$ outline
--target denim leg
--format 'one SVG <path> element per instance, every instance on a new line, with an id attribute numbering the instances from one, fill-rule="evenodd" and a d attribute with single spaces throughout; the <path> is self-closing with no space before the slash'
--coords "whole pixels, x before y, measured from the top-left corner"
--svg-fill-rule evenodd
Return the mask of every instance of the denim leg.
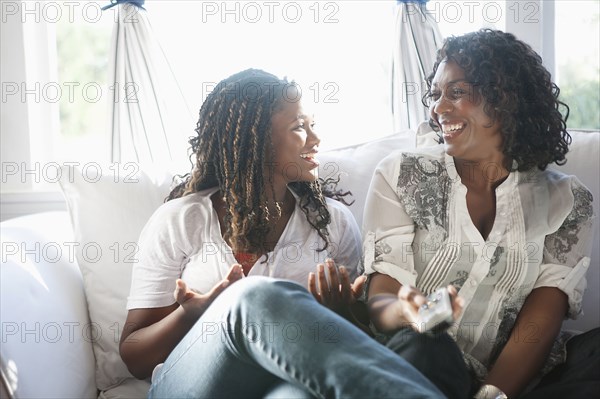
<path id="1" fill-rule="evenodd" d="M 277 383 L 264 395 L 263 399 L 314 399 L 315 397 L 310 394 L 307 390 L 302 387 L 294 385 L 285 381 L 281 381 Z"/>
<path id="2" fill-rule="evenodd" d="M 468 370 L 458 347 L 452 338 L 447 333 L 427 334 L 420 334 L 409 327 L 396 332 L 386 346 L 405 359 L 428 378 L 449 398 L 468 398 L 469 396 L 471 382 Z"/>
<path id="3" fill-rule="evenodd" d="M 213 319 L 214 314 L 209 315 L 205 313 L 171 353 L 154 379 L 148 395 L 148 399 L 187 398 L 260 398 L 270 388 L 280 380 L 270 373 L 254 364 L 240 359 L 235 352 L 230 350 L 220 325 L 218 317 Z"/>
<path id="4" fill-rule="evenodd" d="M 158 375 L 149 394 L 151 398 L 176 397 L 261 397 L 281 379 L 303 388 L 316 398 L 364 397 L 375 398 L 442 398 L 442 394 L 435 386 L 405 360 L 372 339 L 344 319 L 320 305 L 304 288 L 293 282 L 262 277 L 249 277 L 235 283 L 219 296 L 170 355 Z"/>
<path id="5" fill-rule="evenodd" d="M 533 390 L 521 397 L 527 399 L 542 399 L 554 397 L 568 399 L 572 399 L 600 397 L 600 328 L 596 328 L 576 336 L 567 341 L 567 355 L 566 362 L 558 366 L 545 376 Z"/>

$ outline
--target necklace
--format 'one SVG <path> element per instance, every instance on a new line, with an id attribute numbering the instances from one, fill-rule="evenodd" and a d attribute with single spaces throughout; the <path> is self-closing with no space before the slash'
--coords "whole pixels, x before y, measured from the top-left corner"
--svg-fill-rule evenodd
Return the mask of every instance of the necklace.
<path id="1" fill-rule="evenodd" d="M 270 252 L 274 250 L 275 246 L 278 242 L 282 235 L 288 222 L 292 215 L 296 205 L 294 196 L 287 190 L 283 201 L 270 201 L 271 207 L 267 204 L 265 207 L 269 216 L 270 226 L 269 232 L 264 239 L 265 248 L 266 252 Z M 246 277 L 254 265 L 263 255 L 267 255 L 267 263 L 269 260 L 269 254 L 265 253 L 261 254 L 241 251 L 233 254 L 236 260 L 242 267 L 244 274 Z M 222 219 L 226 206 L 226 202 L 224 197 L 218 197 L 218 202 L 215 196 L 213 202 Z M 272 208 L 275 208 L 274 213 Z M 271 217 L 272 213 L 275 216 Z"/>

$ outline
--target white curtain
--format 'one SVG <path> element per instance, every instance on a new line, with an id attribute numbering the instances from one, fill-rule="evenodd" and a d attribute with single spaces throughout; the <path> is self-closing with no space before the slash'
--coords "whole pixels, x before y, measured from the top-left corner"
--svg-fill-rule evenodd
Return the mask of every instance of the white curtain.
<path id="1" fill-rule="evenodd" d="M 431 15 L 426 14 L 425 1 L 398 1 L 397 9 L 393 58 L 392 91 L 392 102 L 395 131 L 416 130 L 419 124 L 429 118 L 427 109 L 422 103 L 422 97 L 426 90 L 425 80 L 432 70 L 437 50 L 441 45 L 443 39 L 436 22 Z"/>
<path id="2" fill-rule="evenodd" d="M 143 1 L 112 1 L 118 8 L 118 18 L 115 22 L 110 53 L 111 57 L 109 64 L 110 74 L 109 78 L 110 90 L 113 96 L 109 105 L 109 126 L 112 143 L 111 157 L 113 162 L 128 162 L 168 164 L 179 163 L 184 160 L 187 166 L 187 139 L 194 134 L 194 118 L 186 103 L 165 55 L 152 31 L 146 10 L 142 7 Z"/>

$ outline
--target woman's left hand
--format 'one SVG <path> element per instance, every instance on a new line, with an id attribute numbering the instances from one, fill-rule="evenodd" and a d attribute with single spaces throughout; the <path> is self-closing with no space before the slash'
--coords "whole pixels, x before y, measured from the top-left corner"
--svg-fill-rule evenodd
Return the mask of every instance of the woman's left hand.
<path id="1" fill-rule="evenodd" d="M 339 313 L 347 310 L 349 306 L 355 303 L 363 291 L 366 280 L 366 276 L 359 276 L 351 285 L 347 269 L 343 266 L 337 268 L 333 260 L 327 259 L 324 266 L 323 264 L 317 264 L 317 273 L 309 272 L 308 281 L 309 290 L 313 295 L 317 301 L 330 309 Z M 329 274 L 329 283 L 326 275 Z"/>
<path id="2" fill-rule="evenodd" d="M 176 287 L 173 294 L 174 298 L 184 311 L 187 317 L 193 320 L 197 320 L 217 297 L 222 292 L 231 284 L 241 279 L 243 275 L 242 266 L 238 264 L 234 264 L 229 270 L 225 278 L 218 283 L 208 292 L 203 294 L 193 289 L 188 287 L 186 283 L 181 279 L 176 279 Z"/>

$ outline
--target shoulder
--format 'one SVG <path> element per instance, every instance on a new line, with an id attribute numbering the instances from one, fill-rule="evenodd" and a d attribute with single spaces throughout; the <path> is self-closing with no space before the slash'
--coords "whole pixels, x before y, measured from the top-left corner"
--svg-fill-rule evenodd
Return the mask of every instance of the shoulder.
<path id="1" fill-rule="evenodd" d="M 402 192 L 411 193 L 419 187 L 424 189 L 423 184 L 427 185 L 427 190 L 446 185 L 449 175 L 446 164 L 447 160 L 443 145 L 434 146 L 405 151 L 397 151 L 382 160 L 375 171 L 375 176 L 373 182 L 373 186 L 376 190 L 383 185 L 388 186 L 398 193 Z"/>
<path id="2" fill-rule="evenodd" d="M 347 233 L 360 234 L 358 225 L 355 217 L 349 207 L 338 201 L 330 198 L 326 198 L 326 202 L 331 219 L 329 226 L 330 233 L 341 235 Z M 355 204 L 350 206 L 357 206 Z"/>
<path id="3" fill-rule="evenodd" d="M 201 222 L 208 219 L 212 210 L 212 204 L 210 200 L 210 195 L 216 190 L 210 189 L 184 196 L 167 202 L 161 205 L 152 215 L 144 228 L 144 232 L 152 231 L 156 233 L 173 234 L 192 233 L 186 230 L 192 229 L 202 224 Z"/>
<path id="4" fill-rule="evenodd" d="M 439 172 L 439 168 L 444 169 L 445 161 L 445 154 L 443 145 L 435 145 L 416 149 L 406 150 L 397 150 L 391 153 L 380 162 L 377 167 L 377 171 L 386 175 L 398 176 L 401 172 L 410 174 L 415 173 L 431 171 Z"/>
<path id="5" fill-rule="evenodd" d="M 556 170 L 548 169 L 544 171 L 538 171 L 524 172 L 525 178 L 521 179 L 523 182 L 533 187 L 534 190 L 541 190 L 546 195 L 549 202 L 549 207 L 557 217 L 558 216 L 567 223 L 591 219 L 593 216 L 593 196 L 589 189 L 583 185 L 577 177 L 573 175 L 568 175 Z"/>
<path id="6" fill-rule="evenodd" d="M 342 203 L 334 199 L 330 198 L 326 198 L 326 203 L 333 222 L 337 220 L 342 221 L 346 221 L 351 219 L 354 220 L 354 216 L 348 207 Z"/>
<path id="7" fill-rule="evenodd" d="M 550 196 L 553 197 L 571 197 L 575 202 L 591 204 L 593 201 L 593 196 L 589 189 L 583 185 L 579 179 L 575 176 L 562 173 L 562 172 L 550 169 L 546 169 L 545 171 L 525 172 L 524 182 L 528 183 L 532 182 L 547 188 Z"/>
<path id="8" fill-rule="evenodd" d="M 569 192 L 569 197 L 570 211 L 564 223 L 568 225 L 581 223 L 582 222 L 591 220 L 594 216 L 593 211 L 593 196 L 590 190 L 582 184 L 578 178 L 571 175 L 567 175 L 568 187 L 569 188 L 564 190 Z"/>
<path id="9" fill-rule="evenodd" d="M 332 222 L 328 225 L 328 230 L 330 234 L 331 241 L 339 245 L 346 247 L 349 245 L 360 249 L 362 240 L 360 234 L 360 230 L 355 217 L 349 207 L 338 201 L 330 198 L 325 198 Z"/>

